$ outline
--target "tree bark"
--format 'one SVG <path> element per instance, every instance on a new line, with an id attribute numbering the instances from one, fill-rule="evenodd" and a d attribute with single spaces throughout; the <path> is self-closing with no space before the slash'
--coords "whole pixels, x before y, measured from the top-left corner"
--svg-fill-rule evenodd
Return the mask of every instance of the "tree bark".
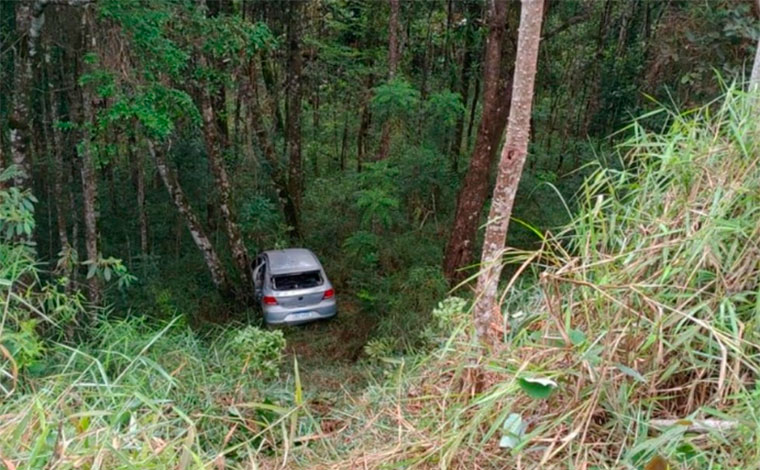
<path id="1" fill-rule="evenodd" d="M 149 227 L 146 209 L 145 176 L 144 175 L 143 161 L 140 155 L 136 151 L 137 149 L 136 136 L 134 132 L 130 134 L 128 144 L 128 152 L 133 178 L 133 185 L 136 192 L 136 197 L 140 237 L 140 252 L 144 259 L 150 252 L 149 243 Z"/>
<path id="2" fill-rule="evenodd" d="M 530 124 L 544 0 L 522 0 L 521 16 L 511 104 L 505 142 L 501 152 L 498 173 L 481 256 L 481 270 L 478 277 L 477 298 L 473 311 L 476 330 L 479 337 L 487 342 L 493 331 L 489 326 L 500 316 L 496 298 L 498 285 L 503 265 L 501 259 L 515 197 L 526 158 L 530 132 Z"/>
<path id="3" fill-rule="evenodd" d="M 756 89 L 760 87 L 760 38 L 757 45 L 755 57 L 749 85 L 751 90 Z"/>
<path id="4" fill-rule="evenodd" d="M 367 86 L 362 98 L 360 124 L 357 136 L 357 172 L 361 172 L 362 164 L 366 159 L 367 147 L 367 143 L 369 135 L 369 129 L 371 125 L 372 117 L 370 105 L 371 94 L 374 81 L 374 77 L 372 73 L 370 73 L 367 78 Z"/>
<path id="5" fill-rule="evenodd" d="M 288 170 L 288 192 L 293 201 L 296 224 L 293 228 L 293 234 L 297 239 L 300 235 L 300 216 L 303 186 L 303 176 L 301 142 L 302 64 L 301 45 L 301 31 L 300 16 L 302 9 L 302 0 L 291 0 L 290 7 L 287 36 L 288 42 L 288 67 L 287 71 L 288 77 L 287 82 L 286 139 L 289 159 Z"/>
<path id="6" fill-rule="evenodd" d="M 284 135 L 285 129 L 284 120 L 282 116 L 280 103 L 278 83 L 272 63 L 262 55 L 261 59 L 262 77 L 270 99 L 269 104 L 270 112 L 272 116 L 274 131 L 275 135 Z"/>
<path id="7" fill-rule="evenodd" d="M 476 75 L 475 81 L 473 95 L 467 129 L 465 140 L 465 150 L 469 145 L 471 139 L 473 126 L 474 126 L 475 118 L 480 92 L 480 77 Z"/>
<path id="8" fill-rule="evenodd" d="M 213 284 L 222 295 L 229 296 L 230 292 L 230 286 L 220 260 L 200 221 L 193 211 L 191 206 L 174 173 L 169 167 L 164 154 L 160 151 L 156 151 L 152 142 L 148 141 L 149 152 L 156 165 L 159 174 L 168 192 L 171 199 L 181 216 L 185 221 L 194 242 L 202 254 L 207 267 L 210 273 Z"/>
<path id="9" fill-rule="evenodd" d="M 760 92 L 760 39 L 759 37 L 756 50 L 753 67 L 750 78 L 749 87 L 750 90 L 754 90 Z M 760 20 L 760 0 L 755 0 L 756 15 Z"/>
<path id="10" fill-rule="evenodd" d="M 239 273 L 241 283 L 238 295 L 245 297 L 251 292 L 253 283 L 251 275 L 249 256 L 241 235 L 231 204 L 231 189 L 228 175 L 224 163 L 221 149 L 222 137 L 218 130 L 213 107 L 213 99 L 207 87 L 201 91 L 201 109 L 203 121 L 203 133 L 208 159 L 219 195 L 219 208 L 233 259 Z M 205 60 L 201 59 L 201 65 L 205 66 Z"/>
<path id="11" fill-rule="evenodd" d="M 97 263 L 99 256 L 97 218 L 97 175 L 91 146 L 93 137 L 92 129 L 95 124 L 95 105 L 96 97 L 90 85 L 86 85 L 81 88 L 82 118 L 82 143 L 80 147 L 81 174 L 83 194 L 83 206 L 85 233 L 85 249 L 88 263 Z M 85 50 L 96 50 L 97 42 L 92 23 L 91 13 L 89 9 L 82 16 L 83 28 L 86 43 L 89 43 Z M 99 304 L 101 300 L 101 284 L 97 275 L 88 277 L 88 299 L 94 304 Z M 85 71 L 89 72 L 89 65 L 85 65 Z"/>
<path id="12" fill-rule="evenodd" d="M 501 84 L 501 50 L 506 27 L 507 3 L 499 0 L 489 0 L 487 14 L 489 32 L 486 42 L 486 51 L 483 69 L 483 116 L 479 125 L 477 137 L 466 175 L 458 196 L 453 228 L 446 249 L 444 261 L 444 274 L 451 284 L 456 284 L 464 278 L 464 273 L 460 270 L 472 262 L 474 244 L 484 205 L 487 197 L 489 181 L 488 175 L 500 134 L 503 129 L 502 117 L 507 114 L 503 111 L 509 107 L 508 101 L 499 99 L 499 88 Z"/>
<path id="13" fill-rule="evenodd" d="M 472 57 L 472 39 L 471 41 L 472 33 L 467 32 L 464 46 L 465 50 L 462 65 L 462 74 L 459 85 L 459 91 L 463 104 L 466 106 L 469 96 L 473 62 Z M 453 140 L 453 144 L 451 149 L 453 161 L 453 168 L 456 172 L 458 168 L 458 160 L 462 150 L 462 138 L 464 131 L 465 112 L 461 114 L 457 120 Z M 475 96 L 474 101 L 478 100 Z"/>
<path id="14" fill-rule="evenodd" d="M 42 11 L 37 2 L 25 1 L 16 3 L 15 18 L 17 34 L 19 38 L 17 49 L 13 82 L 13 91 L 9 121 L 11 161 L 15 164 L 20 172 L 13 179 L 13 185 L 23 189 L 29 189 L 31 174 L 31 159 L 29 153 L 31 126 L 31 93 L 33 78 L 32 65 L 33 57 L 36 52 L 36 41 L 39 35 Z"/>
<path id="15" fill-rule="evenodd" d="M 348 135 L 348 112 L 344 112 L 344 123 L 342 133 L 340 150 L 339 157 L 340 169 L 342 173 L 345 169 L 345 159 L 347 147 Z"/>
<path id="16" fill-rule="evenodd" d="M 70 247 L 66 214 L 66 201 L 68 194 L 63 187 L 68 185 L 68 172 L 63 159 L 63 149 L 61 132 L 57 124 L 59 120 L 58 111 L 58 102 L 52 84 L 51 73 L 52 69 L 49 66 L 49 56 L 46 56 L 46 62 L 48 74 L 48 103 L 47 107 L 48 113 L 48 126 L 51 137 L 50 143 L 51 147 L 49 151 L 52 157 L 54 165 L 53 172 L 53 187 L 57 229 L 61 250 L 64 250 Z"/>
<path id="17" fill-rule="evenodd" d="M 400 10 L 399 0 L 388 0 L 390 5 L 389 28 L 388 74 L 388 81 L 390 82 L 395 78 L 398 66 L 399 56 L 399 8 Z M 382 160 L 388 157 L 390 148 L 391 132 L 391 123 L 387 119 L 383 126 L 378 153 L 375 158 L 377 160 Z"/>
<path id="18" fill-rule="evenodd" d="M 296 231 L 296 237 L 300 236 L 296 211 L 293 200 L 288 190 L 287 177 L 276 151 L 271 135 L 264 123 L 259 97 L 257 96 L 249 101 L 251 107 L 249 115 L 252 130 L 255 135 L 262 152 L 270 167 L 270 175 L 281 206 L 286 223 Z M 257 82 L 255 73 L 256 69 L 253 61 L 250 65 L 250 81 L 253 92 L 258 93 Z"/>

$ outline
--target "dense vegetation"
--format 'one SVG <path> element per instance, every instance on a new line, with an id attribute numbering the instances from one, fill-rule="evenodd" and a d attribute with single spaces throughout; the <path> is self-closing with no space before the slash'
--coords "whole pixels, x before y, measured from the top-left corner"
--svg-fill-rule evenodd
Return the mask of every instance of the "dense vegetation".
<path id="1" fill-rule="evenodd" d="M 760 99 L 745 79 L 753 65 L 760 29 L 751 1 L 525 1 L 542 31 L 534 87 L 524 91 L 526 11 L 519 2 L 466 0 L 418 2 L 345 0 L 263 1 L 24 0 L 0 5 L 0 469 L 73 468 L 647 468 L 755 468 L 759 463 L 758 319 L 760 315 Z M 327 323 L 266 330 L 252 298 L 250 262 L 260 250 L 304 245 L 318 253 L 338 293 L 340 315 Z M 507 247 L 486 246 L 498 260 L 496 306 L 473 323 L 490 265 L 478 263 L 484 233 L 495 225 L 490 195 L 504 189 L 499 175 L 527 101 L 530 128 L 526 165 L 516 176 Z"/>

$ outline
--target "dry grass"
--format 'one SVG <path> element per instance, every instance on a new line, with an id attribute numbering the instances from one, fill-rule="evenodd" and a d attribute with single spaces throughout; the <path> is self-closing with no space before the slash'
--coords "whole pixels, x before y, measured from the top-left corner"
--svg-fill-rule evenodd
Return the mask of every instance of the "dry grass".
<path id="1" fill-rule="evenodd" d="M 760 393 L 756 383 L 759 369 L 760 269 L 760 136 L 752 107 L 733 90 L 724 101 L 689 115 L 673 115 L 669 131 L 659 135 L 645 132 L 638 124 L 631 127 L 633 138 L 625 145 L 626 171 L 599 169 L 580 191 L 582 214 L 561 234 L 547 238 L 539 253 L 507 252 L 512 261 L 538 259 L 539 279 L 530 293 L 512 291 L 504 326 L 504 344 L 485 352 L 470 340 L 467 332 L 456 336 L 437 353 L 408 370 L 398 367 L 398 379 L 371 390 L 352 404 L 351 427 L 335 439 L 346 451 L 338 457 L 330 456 L 313 468 L 642 468 L 667 462 L 671 468 L 756 468 L 760 463 L 758 452 Z M 520 444 L 512 450 L 499 448 L 502 424 L 510 413 L 517 413 L 528 426 Z M 525 393 L 519 381 L 526 377 L 552 379 L 557 385 L 547 399 L 538 400 Z"/>
<path id="2" fill-rule="evenodd" d="M 60 364 L 55 373 L 31 379 L 19 371 L 19 385 L 0 405 L 0 468 L 203 469 L 305 468 L 326 469 L 447 468 L 451 469 L 554 468 L 603 469 L 710 469 L 757 468 L 760 464 L 760 390 L 756 384 L 760 362 L 760 133 L 752 103 L 731 90 L 724 100 L 698 112 L 673 116 L 668 131 L 652 135 L 636 124 L 625 150 L 626 170 L 599 169 L 579 191 L 580 215 L 560 234 L 547 237 L 539 252 L 506 251 L 505 259 L 528 264 L 521 281 L 510 283 L 504 297 L 503 343 L 486 351 L 473 340 L 466 311 L 441 307 L 430 353 L 386 359 L 386 377 L 358 392 L 346 393 L 340 403 L 306 396 L 298 373 L 285 383 L 243 381 L 246 363 L 238 373 L 191 335 L 165 331 L 120 342 L 107 339 L 80 352 L 60 346 L 54 352 Z M 517 415 L 526 426 L 505 448 L 500 447 L 504 421 Z M 539 400 L 524 380 L 547 379 L 548 397 Z M 125 336 L 123 331 L 111 326 L 109 339 Z"/>

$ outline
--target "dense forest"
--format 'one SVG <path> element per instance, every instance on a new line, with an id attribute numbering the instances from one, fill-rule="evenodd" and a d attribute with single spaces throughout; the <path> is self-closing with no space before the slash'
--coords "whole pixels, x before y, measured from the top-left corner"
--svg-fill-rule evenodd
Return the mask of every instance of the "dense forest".
<path id="1" fill-rule="evenodd" d="M 0 0 L 0 469 L 491 468 L 705 469 L 757 468 L 760 459 L 760 0 Z M 264 321 L 257 269 L 264 252 L 308 247 L 322 263 L 337 305 L 337 317 L 298 326 L 273 326 Z"/>

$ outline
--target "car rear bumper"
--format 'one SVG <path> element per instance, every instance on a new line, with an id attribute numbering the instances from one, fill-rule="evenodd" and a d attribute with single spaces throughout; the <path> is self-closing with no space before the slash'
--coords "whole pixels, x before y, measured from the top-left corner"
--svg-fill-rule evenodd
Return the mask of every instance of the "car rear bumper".
<path id="1" fill-rule="evenodd" d="M 279 306 L 268 306 L 263 308 L 264 320 L 268 325 L 296 325 L 333 317 L 337 312 L 337 305 L 334 299 L 323 301 L 313 306 L 297 308 L 287 308 Z"/>

